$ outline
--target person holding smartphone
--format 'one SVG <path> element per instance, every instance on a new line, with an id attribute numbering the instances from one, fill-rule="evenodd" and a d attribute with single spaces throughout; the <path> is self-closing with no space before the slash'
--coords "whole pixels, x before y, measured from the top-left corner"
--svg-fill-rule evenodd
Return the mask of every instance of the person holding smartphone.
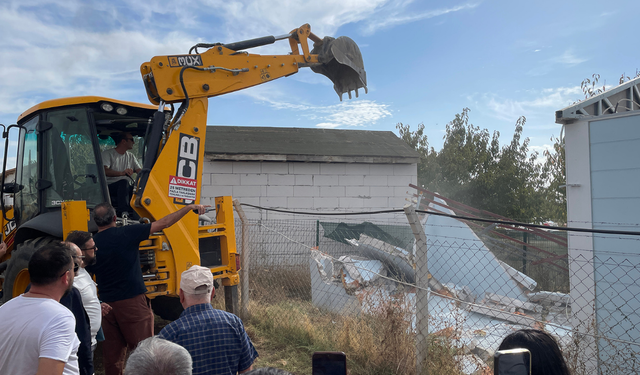
<path id="1" fill-rule="evenodd" d="M 531 354 L 531 375 L 570 375 L 568 368 L 557 341 L 548 333 L 542 330 L 528 329 L 523 329 L 512 333 L 503 340 L 498 350 L 501 351 L 511 349 L 528 349 Z"/>

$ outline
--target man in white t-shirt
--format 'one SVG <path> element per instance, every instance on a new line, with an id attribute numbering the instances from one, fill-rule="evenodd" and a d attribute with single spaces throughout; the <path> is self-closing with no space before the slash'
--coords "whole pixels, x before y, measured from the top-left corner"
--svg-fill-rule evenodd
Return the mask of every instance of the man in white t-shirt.
<path id="1" fill-rule="evenodd" d="M 101 304 L 97 296 L 97 291 L 96 284 L 84 267 L 96 264 L 96 253 L 97 249 L 91 233 L 83 231 L 71 231 L 65 241 L 75 244 L 77 249 L 83 257 L 77 274 L 74 279 L 74 285 L 80 292 L 85 311 L 89 317 L 91 329 L 91 338 L 92 352 L 97 344 L 96 336 L 101 326 L 102 319 Z"/>
<path id="2" fill-rule="evenodd" d="M 105 150 L 102 154 L 102 159 L 109 191 L 112 197 L 116 197 L 116 201 L 112 203 L 116 209 L 117 215 L 121 216 L 123 212 L 127 212 L 132 213 L 129 207 L 132 189 L 132 182 L 131 175 L 140 171 L 141 167 L 136 158 L 132 153 L 127 151 L 132 149 L 135 143 L 134 137 L 128 132 L 123 132 L 112 136 L 116 144 L 116 148 Z"/>
<path id="3" fill-rule="evenodd" d="M 0 307 L 0 331 L 2 335 L 0 342 L 0 374 L 20 374 L 75 375 L 79 374 L 77 355 L 79 341 L 75 333 L 75 319 L 71 311 L 59 303 L 60 298 L 72 287 L 74 279 L 74 263 L 70 249 L 56 241 L 44 245 L 33 254 L 28 265 L 32 288 L 28 292 L 9 301 Z"/>

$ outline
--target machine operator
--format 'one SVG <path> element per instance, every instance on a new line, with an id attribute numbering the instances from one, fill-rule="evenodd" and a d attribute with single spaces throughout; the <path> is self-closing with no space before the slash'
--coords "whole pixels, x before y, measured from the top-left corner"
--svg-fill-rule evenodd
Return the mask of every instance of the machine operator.
<path id="1" fill-rule="evenodd" d="M 130 209 L 129 204 L 133 190 L 131 174 L 140 172 L 141 167 L 133 153 L 129 152 L 133 147 L 135 143 L 134 138 L 130 132 L 122 132 L 111 136 L 116 144 L 116 148 L 105 150 L 102 154 L 102 159 L 109 191 L 117 216 L 121 216 L 124 211 L 131 215 L 136 216 L 134 211 Z"/>

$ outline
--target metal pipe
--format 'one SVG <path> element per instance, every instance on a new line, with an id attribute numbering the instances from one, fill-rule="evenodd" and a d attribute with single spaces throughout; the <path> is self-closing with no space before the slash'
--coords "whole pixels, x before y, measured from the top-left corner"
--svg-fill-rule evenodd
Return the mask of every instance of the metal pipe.
<path id="1" fill-rule="evenodd" d="M 222 45 L 226 48 L 235 51 L 253 48 L 266 45 L 275 43 L 277 39 L 273 36 L 267 36 L 263 37 L 231 43 Z"/>

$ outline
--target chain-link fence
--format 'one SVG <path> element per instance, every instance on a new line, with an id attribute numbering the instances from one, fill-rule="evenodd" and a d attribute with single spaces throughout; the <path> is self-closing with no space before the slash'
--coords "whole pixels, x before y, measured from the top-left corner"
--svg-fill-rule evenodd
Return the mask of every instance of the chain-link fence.
<path id="1" fill-rule="evenodd" d="M 520 225 L 482 224 L 434 214 L 418 214 L 409 211 L 378 221 L 375 215 L 330 217 L 292 215 L 282 220 L 237 222 L 238 237 L 247 239 L 237 249 L 245 255 L 244 271 L 249 278 L 248 291 L 244 288 L 246 319 L 294 345 L 311 346 L 316 350 L 338 350 L 347 353 L 352 374 L 385 373 L 400 374 L 487 373 L 493 364 L 493 355 L 505 336 L 521 328 L 543 328 L 556 337 L 574 374 L 614 374 L 636 373 L 638 369 L 640 326 L 639 259 L 638 248 L 640 236 L 593 233 L 574 233 L 579 238 L 586 236 L 596 242 L 622 244 L 622 250 L 612 248 L 596 251 L 567 246 L 567 231 L 538 229 Z"/>

